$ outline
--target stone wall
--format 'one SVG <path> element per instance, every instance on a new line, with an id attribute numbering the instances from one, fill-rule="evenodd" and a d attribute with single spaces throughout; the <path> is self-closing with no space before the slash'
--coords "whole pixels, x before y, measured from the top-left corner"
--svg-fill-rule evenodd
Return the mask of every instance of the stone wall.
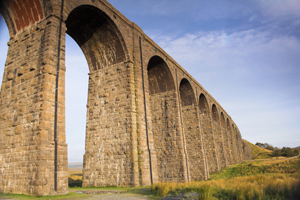
<path id="1" fill-rule="evenodd" d="M 248 160 L 252 159 L 252 155 L 253 147 L 248 141 L 244 140 L 242 140 L 243 142 L 243 160 Z"/>
<path id="2" fill-rule="evenodd" d="M 84 157 L 83 186 L 118 186 L 135 185 L 132 175 L 133 167 L 132 157 L 135 150 L 131 141 L 135 139 L 132 135 L 131 124 L 130 106 L 131 102 L 130 95 L 130 86 L 127 75 L 131 69 L 125 64 L 120 63 L 108 67 L 108 66 L 89 74 L 89 88 L 88 93 L 87 116 L 86 144 L 86 149 Z"/>
<path id="3" fill-rule="evenodd" d="M 222 169 L 223 168 L 227 166 L 226 154 L 224 148 L 224 143 L 225 145 L 223 138 L 222 131 L 220 125 L 219 117 L 218 112 L 216 109 L 216 107 L 213 103 L 212 110 L 212 123 L 213 131 L 215 134 L 215 142 L 216 147 L 217 155 L 219 159 L 219 165 Z"/>
<path id="4" fill-rule="evenodd" d="M 209 173 L 218 172 L 220 169 L 219 162 L 219 158 L 217 155 L 216 149 L 215 136 L 214 131 L 212 125 L 211 117 L 209 114 L 209 110 L 208 106 L 207 101 L 203 94 L 201 95 L 200 96 L 199 101 L 200 119 L 201 129 L 203 136 L 205 152 L 207 160 L 208 169 Z"/>
<path id="5" fill-rule="evenodd" d="M 183 149 L 181 126 L 179 120 L 178 115 L 177 94 L 173 91 L 168 91 L 151 95 L 150 99 L 151 103 L 152 125 L 152 130 L 154 138 L 154 146 L 156 151 L 158 174 L 158 178 L 160 181 L 171 182 L 181 182 L 185 181 L 186 177 L 185 160 L 185 153 Z"/>
<path id="6" fill-rule="evenodd" d="M 148 37 L 137 25 L 130 21 L 105 0 L 65 0 L 63 6 L 59 0 L 29 0 L 26 4 L 21 0 L 2 0 L 0 4 L 0 11 L 4 18 L 9 29 L 10 38 L 0 96 L 0 192 L 40 195 L 68 194 L 67 145 L 65 139 L 65 38 L 68 33 L 81 48 L 89 65 L 89 82 L 83 180 L 83 186 L 137 186 L 148 185 L 162 181 L 179 182 L 209 179 L 209 173 L 217 172 L 223 167 L 240 162 L 249 157 L 251 150 L 243 141 L 237 126 L 225 110 L 202 86 L 171 57 Z"/>
<path id="7" fill-rule="evenodd" d="M 31 193 L 40 195 L 51 194 L 54 188 L 54 126 L 55 82 L 56 76 L 55 72 L 57 59 L 58 19 L 51 17 L 33 26 L 12 38 L 8 43 L 9 47 L 0 95 L 1 100 L 0 107 L 1 113 L 0 130 L 1 134 L 0 141 L 0 160 L 1 172 L 0 191 L 5 193 L 9 192 L 16 193 Z M 67 193 L 67 149 L 64 131 L 59 131 L 57 137 L 58 145 L 57 164 L 58 162 L 57 174 L 60 186 L 57 193 Z M 61 86 L 58 91 L 61 95 L 57 102 L 59 116 L 57 125 L 59 130 L 64 130 L 64 72 L 65 70 L 63 66 L 60 70 L 61 76 L 59 80 Z M 60 63 L 64 64 L 63 59 Z"/>
<path id="8" fill-rule="evenodd" d="M 186 147 L 188 159 L 188 163 L 190 180 L 205 180 L 207 179 L 207 175 L 203 147 L 203 143 L 201 135 L 199 120 L 197 106 L 196 108 L 194 104 L 189 106 L 183 106 L 182 108 L 183 128 L 185 136 Z"/>
<path id="9" fill-rule="evenodd" d="M 232 150 L 230 142 L 230 134 L 228 134 L 228 132 L 226 128 L 224 115 L 221 111 L 221 116 L 220 121 L 221 131 L 223 138 L 224 144 L 223 142 L 224 146 L 224 150 L 226 155 L 227 165 L 233 164 L 232 155 Z"/>

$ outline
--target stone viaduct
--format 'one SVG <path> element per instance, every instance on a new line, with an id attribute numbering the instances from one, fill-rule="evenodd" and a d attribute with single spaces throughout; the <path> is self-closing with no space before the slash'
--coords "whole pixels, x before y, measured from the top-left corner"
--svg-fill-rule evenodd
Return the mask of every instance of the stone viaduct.
<path id="1" fill-rule="evenodd" d="M 229 115 L 213 97 L 186 71 L 171 57 L 148 37 L 135 23 L 130 21 L 105 0 L 1 0 L 0 10 L 9 30 L 10 37 L 0 96 L 0 193 L 18 193 L 38 195 L 68 194 L 68 169 L 67 146 L 65 138 L 65 38 L 68 33 L 77 43 L 85 55 L 89 68 L 89 79 L 83 181 L 83 186 L 132 186 L 149 185 L 160 181 L 183 182 L 208 179 L 210 173 L 215 172 L 231 164 L 238 163 L 244 159 L 243 142 L 238 128 Z"/>

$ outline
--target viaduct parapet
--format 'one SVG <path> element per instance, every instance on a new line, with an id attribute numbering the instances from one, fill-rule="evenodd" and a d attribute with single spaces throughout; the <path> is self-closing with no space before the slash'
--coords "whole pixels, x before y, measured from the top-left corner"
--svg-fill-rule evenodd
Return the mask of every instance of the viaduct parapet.
<path id="1" fill-rule="evenodd" d="M 9 30 L 10 37 L 0 96 L 0 193 L 18 193 L 38 195 L 68 194 L 68 169 L 67 146 L 65 138 L 65 39 L 67 33 L 77 42 L 84 54 L 89 67 L 89 77 L 85 147 L 83 177 L 83 186 L 141 186 L 162 181 L 175 182 L 184 182 L 196 180 L 207 180 L 210 174 L 230 165 L 241 162 L 244 158 L 243 142 L 239 129 L 229 115 L 213 97 L 186 71 L 171 57 L 148 37 L 135 23 L 131 22 L 105 0 L 1 0 L 0 10 Z"/>

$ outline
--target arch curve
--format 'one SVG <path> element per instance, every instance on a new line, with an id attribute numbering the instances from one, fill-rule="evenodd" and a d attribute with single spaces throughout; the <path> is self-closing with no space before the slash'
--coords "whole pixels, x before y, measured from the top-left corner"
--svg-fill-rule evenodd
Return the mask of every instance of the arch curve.
<path id="1" fill-rule="evenodd" d="M 219 117 L 217 108 L 215 104 L 213 104 L 212 107 L 212 119 L 215 121 L 219 121 Z"/>
<path id="2" fill-rule="evenodd" d="M 199 106 L 200 114 L 205 114 L 205 115 L 209 114 L 209 111 L 208 102 L 204 94 L 202 92 L 199 97 Z"/>
<path id="3" fill-rule="evenodd" d="M 230 131 L 231 129 L 229 120 L 228 117 L 226 121 L 228 122 L 226 122 L 227 124 L 227 130 Z"/>
<path id="4" fill-rule="evenodd" d="M 95 71 L 106 67 L 115 64 L 122 62 L 126 60 L 126 48 L 120 33 L 117 27 L 113 21 L 103 12 L 98 8 L 93 6 L 87 5 L 82 5 L 75 8 L 70 12 L 66 21 L 67 32 L 77 43 L 81 48 L 84 53 L 86 58 L 89 65 L 90 71 Z"/>
<path id="5" fill-rule="evenodd" d="M 221 112 L 221 125 L 222 127 L 226 127 L 225 117 L 223 112 Z"/>
<path id="6" fill-rule="evenodd" d="M 179 89 L 180 95 L 182 106 L 186 106 L 195 104 L 195 98 L 193 89 L 190 83 L 187 79 L 183 78 L 180 83 L 180 87 Z"/>
<path id="7" fill-rule="evenodd" d="M 29 1 L 17 0 L 4 0 L 0 1 L 0 12 L 1 14 L 4 18 L 7 26 L 9 30 L 10 37 L 12 37 L 25 29 L 29 26 L 44 19 L 51 11 L 52 13 L 52 4 L 50 1 L 42 0 L 33 0 Z"/>
<path id="8" fill-rule="evenodd" d="M 165 62 L 161 57 L 157 56 L 153 56 L 149 61 L 148 63 L 147 70 L 148 70 L 149 90 L 151 95 L 158 93 L 174 90 L 175 86 L 173 77 L 169 68 Z"/>

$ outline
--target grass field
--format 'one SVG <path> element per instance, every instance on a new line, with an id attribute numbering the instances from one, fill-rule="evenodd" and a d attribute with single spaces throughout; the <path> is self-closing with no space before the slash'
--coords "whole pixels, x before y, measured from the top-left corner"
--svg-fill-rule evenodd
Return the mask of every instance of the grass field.
<path id="1" fill-rule="evenodd" d="M 68 171 L 68 175 L 69 187 L 82 187 L 82 171 Z"/>
<path id="2" fill-rule="evenodd" d="M 253 150 L 252 148 L 252 159 L 267 159 L 272 158 L 272 153 L 274 153 L 270 150 L 259 147 L 251 143 L 246 140 L 242 140 L 252 146 Z"/>
<path id="3" fill-rule="evenodd" d="M 20 195 L 0 194 L 0 198 L 27 199 L 84 199 L 90 194 L 79 194 L 75 192 L 93 190 L 98 191 L 103 190 L 120 191 L 140 195 L 146 195 L 150 199 L 159 199 L 165 196 L 175 196 L 180 194 L 189 195 L 190 193 L 198 195 L 197 199 L 224 199 L 233 200 L 231 199 L 242 200 L 255 199 L 266 200 L 270 199 L 293 200 L 300 199 L 300 157 L 288 158 L 268 157 L 269 151 L 258 147 L 254 145 L 253 150 L 256 159 L 247 161 L 243 163 L 232 165 L 223 169 L 219 173 L 210 174 L 210 180 L 206 181 L 202 181 L 185 183 L 159 183 L 155 184 L 150 187 L 139 187 L 131 188 L 113 187 L 91 188 L 81 188 L 82 180 L 82 168 L 69 168 L 69 194 L 60 196 L 35 197 L 24 195 Z"/>
<path id="4" fill-rule="evenodd" d="M 293 199 L 297 200 L 300 199 L 300 158 L 294 158 L 290 159 L 274 160 L 249 162 L 233 165 L 227 168 L 222 169 L 219 173 L 212 174 L 209 181 L 182 183 L 160 183 L 152 185 L 152 191 L 158 192 L 156 194 L 162 196 L 169 195 L 175 195 L 181 193 L 195 192 L 199 193 L 199 199 L 229 199 L 227 200 L 235 199 L 240 200 L 253 199 L 259 199 L 263 200 L 272 199 Z"/>

